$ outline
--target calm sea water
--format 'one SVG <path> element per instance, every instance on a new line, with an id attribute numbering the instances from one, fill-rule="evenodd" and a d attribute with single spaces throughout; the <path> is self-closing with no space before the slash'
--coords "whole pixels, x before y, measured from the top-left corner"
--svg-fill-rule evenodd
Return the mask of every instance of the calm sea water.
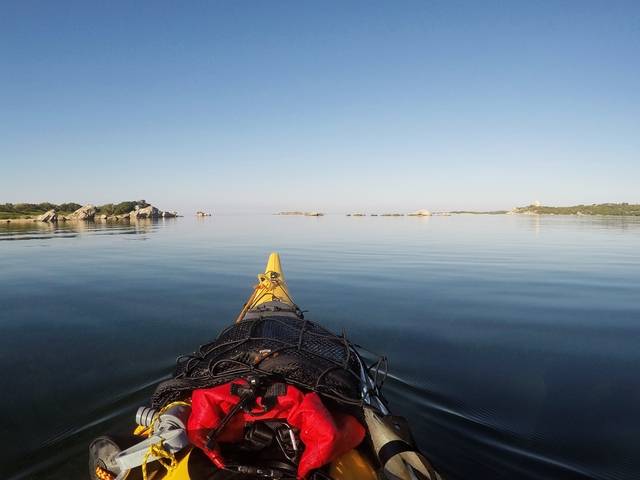
<path id="1" fill-rule="evenodd" d="M 640 479 L 640 218 L 465 216 L 422 218 L 281 217 L 266 215 L 193 218 L 127 225 L 0 226 L 0 478 L 86 478 L 88 440 L 107 431 L 130 428 L 136 407 L 146 403 L 155 383 L 169 375 L 177 355 L 194 350 L 236 317 L 270 251 L 280 251 L 290 289 L 308 316 L 391 358 L 391 377 L 385 387 L 394 412 L 409 417 L 421 448 L 451 479 Z"/>

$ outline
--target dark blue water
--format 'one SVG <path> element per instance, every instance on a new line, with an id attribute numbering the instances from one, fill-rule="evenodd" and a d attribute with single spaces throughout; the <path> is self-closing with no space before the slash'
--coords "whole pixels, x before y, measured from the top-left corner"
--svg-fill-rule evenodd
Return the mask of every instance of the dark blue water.
<path id="1" fill-rule="evenodd" d="M 306 316 L 338 331 L 344 328 L 353 340 L 390 357 L 392 377 L 385 386 L 393 411 L 409 418 L 421 447 L 437 466 L 452 479 L 640 479 L 640 218 L 465 216 L 423 218 L 283 217 L 265 215 L 218 217 L 123 225 L 0 226 L 0 478 L 85 478 L 88 440 L 101 433 L 131 427 L 136 406 L 146 403 L 155 383 L 170 374 L 176 356 L 214 337 L 238 313 L 270 251 L 279 251 L 295 301 L 310 313 Z"/>

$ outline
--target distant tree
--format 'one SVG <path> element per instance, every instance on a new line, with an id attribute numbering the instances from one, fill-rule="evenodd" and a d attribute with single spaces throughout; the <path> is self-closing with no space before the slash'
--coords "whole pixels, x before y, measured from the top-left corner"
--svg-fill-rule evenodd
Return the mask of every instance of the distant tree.
<path id="1" fill-rule="evenodd" d="M 97 207 L 97 213 L 100 214 L 113 215 L 113 213 L 114 207 L 112 203 L 108 203 Z"/>
<path id="2" fill-rule="evenodd" d="M 144 200 L 138 200 L 136 201 L 126 201 L 115 204 L 110 203 L 102 205 L 97 208 L 99 214 L 114 215 L 119 215 L 128 213 L 135 210 L 136 206 L 143 208 L 150 205 Z"/>
<path id="3" fill-rule="evenodd" d="M 122 202 L 114 206 L 114 214 L 118 215 L 119 214 L 123 214 L 128 213 L 135 209 L 137 202 L 133 201 L 125 201 L 127 202 Z"/>
<path id="4" fill-rule="evenodd" d="M 38 206 L 35 204 L 21 203 L 19 203 L 14 206 L 16 212 L 21 212 L 19 213 L 33 211 L 37 210 Z"/>
<path id="5" fill-rule="evenodd" d="M 68 212 L 72 212 L 82 207 L 82 205 L 72 202 L 68 202 L 70 203 L 64 203 L 59 205 L 58 208 L 61 211 Z"/>
<path id="6" fill-rule="evenodd" d="M 43 202 L 43 203 L 38 204 L 36 209 L 39 210 L 46 211 L 54 209 L 58 210 L 59 209 L 58 205 L 51 203 L 47 202 Z"/>

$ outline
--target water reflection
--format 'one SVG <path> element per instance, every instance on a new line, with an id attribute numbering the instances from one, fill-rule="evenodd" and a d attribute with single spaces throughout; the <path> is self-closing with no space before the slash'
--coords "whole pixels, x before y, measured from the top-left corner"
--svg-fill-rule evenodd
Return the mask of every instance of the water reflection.
<path id="1" fill-rule="evenodd" d="M 0 241 L 31 240 L 44 240 L 56 238 L 73 238 L 80 234 L 105 235 L 120 235 L 127 234 L 140 235 L 152 233 L 165 225 L 176 222 L 176 219 L 140 219 L 133 221 L 117 222 L 98 220 L 92 222 L 80 221 L 72 221 L 52 223 L 44 222 L 0 222 Z"/>

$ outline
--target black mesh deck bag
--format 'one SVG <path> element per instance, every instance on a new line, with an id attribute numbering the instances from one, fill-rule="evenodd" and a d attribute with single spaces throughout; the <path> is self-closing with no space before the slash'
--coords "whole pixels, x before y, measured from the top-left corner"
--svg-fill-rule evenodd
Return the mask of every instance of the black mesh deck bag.
<path id="1" fill-rule="evenodd" d="M 308 320 L 287 315 L 270 315 L 242 321 L 223 330 L 216 340 L 201 346 L 196 352 L 178 358 L 174 378 L 160 384 L 152 397 L 152 407 L 159 408 L 172 401 L 187 398 L 193 389 L 213 387 L 247 375 L 259 375 L 288 383 L 305 390 L 317 392 L 326 400 L 347 406 L 358 406 L 362 404 L 360 386 L 361 359 L 344 335 L 336 335 L 315 323 Z"/>

